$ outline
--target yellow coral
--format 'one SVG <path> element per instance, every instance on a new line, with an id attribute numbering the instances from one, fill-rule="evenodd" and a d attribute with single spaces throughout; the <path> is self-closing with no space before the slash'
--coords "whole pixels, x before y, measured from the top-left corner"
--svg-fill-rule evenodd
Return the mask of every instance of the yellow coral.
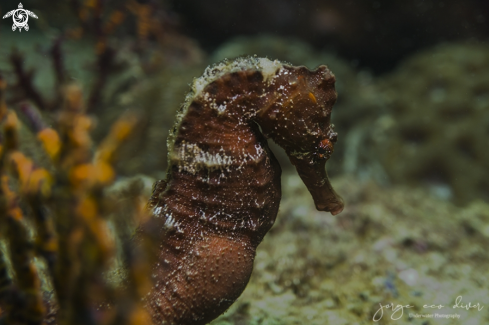
<path id="1" fill-rule="evenodd" d="M 42 143 L 44 149 L 53 161 L 58 157 L 59 151 L 60 153 L 61 144 L 59 136 L 57 132 L 51 128 L 46 128 L 38 132 L 37 136 L 38 140 Z"/>

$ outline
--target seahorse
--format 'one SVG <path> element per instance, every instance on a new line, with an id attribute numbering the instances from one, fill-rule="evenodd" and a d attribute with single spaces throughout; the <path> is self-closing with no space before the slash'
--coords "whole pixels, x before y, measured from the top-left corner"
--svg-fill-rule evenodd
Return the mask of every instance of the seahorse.
<path id="1" fill-rule="evenodd" d="M 137 230 L 136 239 L 149 236 L 156 242 L 152 270 L 152 287 L 143 300 L 154 324 L 205 324 L 222 314 L 243 293 L 252 272 L 256 248 L 275 221 L 281 197 L 281 167 L 266 143 L 269 137 L 284 149 L 312 196 L 318 210 L 327 211 L 335 215 L 341 212 L 344 205 L 340 196 L 335 193 L 328 179 L 325 164 L 332 154 L 337 135 L 330 121 L 332 107 L 337 97 L 334 74 L 324 65 L 311 72 L 307 67 L 296 67 L 264 58 L 246 57 L 230 61 L 225 61 L 207 68 L 202 77 L 195 79 L 177 116 L 177 120 L 168 140 L 168 167 L 166 180 L 156 183 L 149 205 L 152 213 L 151 219 Z"/>

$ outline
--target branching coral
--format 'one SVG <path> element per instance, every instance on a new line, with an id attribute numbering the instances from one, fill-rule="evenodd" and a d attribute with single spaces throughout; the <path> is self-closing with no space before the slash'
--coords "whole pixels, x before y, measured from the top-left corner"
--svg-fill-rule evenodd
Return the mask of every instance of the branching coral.
<path id="1" fill-rule="evenodd" d="M 129 285 L 125 294 L 116 295 L 116 290 L 107 285 L 102 275 L 114 254 L 114 243 L 109 234 L 106 217 L 112 209 L 103 191 L 114 181 L 115 174 L 113 166 L 116 151 L 134 129 L 135 121 L 134 116 L 123 116 L 115 123 L 107 137 L 93 150 L 89 131 L 92 125 L 90 118 L 86 115 L 80 88 L 75 85 L 66 85 L 63 90 L 63 104 L 54 128 L 47 127 L 40 120 L 32 121 L 39 141 L 52 162 L 50 169 L 40 168 L 28 157 L 18 150 L 17 130 L 20 125 L 15 112 L 8 109 L 1 96 L 3 137 L 0 155 L 1 190 L 1 235 L 8 243 L 9 251 L 2 251 L 2 265 L 9 259 L 14 272 L 12 277 L 2 268 L 1 316 L 7 324 L 37 324 L 54 322 L 54 314 L 58 324 L 114 323 L 136 324 L 147 315 L 138 302 L 132 300 L 138 292 Z M 38 266 L 46 263 L 48 278 L 42 280 L 52 283 L 54 297 L 43 296 Z M 139 284 L 144 277 L 138 275 L 139 262 L 128 255 L 129 268 L 127 277 L 136 279 L 132 283 Z M 125 300 L 134 302 L 128 305 L 114 304 L 113 310 L 97 316 L 96 303 L 119 302 Z M 32 110 L 27 118 L 40 118 Z M 6 86 L 2 80 L 2 91 Z M 43 261 L 35 263 L 39 258 Z"/>
<path id="2" fill-rule="evenodd" d="M 163 47 L 168 41 L 167 34 L 154 18 L 156 11 L 148 10 L 149 4 L 140 4 L 136 8 L 129 3 L 122 11 L 116 10 L 109 15 L 108 23 L 104 22 L 104 3 L 100 1 L 86 1 L 78 6 L 73 2 L 81 27 L 68 30 L 55 40 L 47 53 L 52 62 L 55 78 L 55 88 L 50 92 L 42 92 L 34 81 L 35 70 L 25 68 L 24 58 L 18 50 L 9 57 L 18 83 L 8 89 L 5 80 L 1 80 L 1 109 L 0 120 L 3 132 L 0 162 L 1 181 L 0 256 L 0 321 L 9 324 L 88 324 L 148 324 L 148 317 L 139 300 L 150 286 L 144 247 L 130 248 L 126 231 L 117 255 L 126 261 L 126 268 L 121 276 L 127 283 L 122 287 L 116 287 L 106 279 L 116 253 L 113 232 L 108 225 L 107 217 L 116 211 L 116 204 L 110 196 L 109 185 L 115 181 L 115 153 L 135 130 L 135 116 L 125 115 L 117 120 L 107 137 L 93 145 L 90 132 L 95 124 L 91 113 L 101 114 L 101 107 L 107 106 L 107 88 L 121 68 L 121 52 L 115 50 L 113 34 L 128 12 L 133 12 L 139 25 L 144 25 L 144 20 L 153 19 L 152 28 L 137 39 L 147 45 L 156 32 L 161 32 L 158 39 Z M 61 46 L 66 39 L 75 39 L 88 34 L 95 38 L 95 66 L 92 86 L 88 96 L 83 96 L 80 86 L 70 83 Z M 127 205 L 129 217 L 144 221 L 146 210 L 139 197 L 133 197 Z M 34 153 L 26 149 L 26 133 L 37 138 L 38 145 L 29 144 Z M 142 57 L 137 66 L 149 68 L 154 62 L 145 62 Z M 6 99 L 16 111 L 7 108 Z M 16 117 L 20 111 L 21 121 Z M 147 15 L 138 15 L 143 10 Z"/>

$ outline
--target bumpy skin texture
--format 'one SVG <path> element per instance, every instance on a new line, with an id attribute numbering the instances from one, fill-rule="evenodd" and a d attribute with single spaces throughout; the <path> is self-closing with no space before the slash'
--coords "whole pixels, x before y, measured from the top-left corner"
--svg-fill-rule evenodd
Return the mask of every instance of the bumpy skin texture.
<path id="1" fill-rule="evenodd" d="M 285 149 L 312 195 L 318 209 L 336 214 L 343 209 L 342 199 L 333 191 L 326 174 L 325 163 L 331 154 L 337 137 L 330 124 L 331 109 L 336 99 L 333 74 L 323 65 L 313 72 L 304 67 L 293 67 L 265 59 L 245 58 L 232 62 L 225 62 L 207 69 L 203 77 L 194 81 L 193 90 L 188 96 L 177 118 L 175 129 L 169 140 L 169 166 L 167 180 L 157 183 L 150 204 L 153 214 L 151 220 L 139 229 L 136 238 L 150 237 L 155 243 L 155 259 L 152 271 L 153 287 L 144 300 L 155 324 L 205 324 L 223 313 L 243 291 L 251 275 L 256 248 L 275 221 L 281 196 L 280 182 L 281 168 L 267 145 L 266 137 L 270 137 Z"/>

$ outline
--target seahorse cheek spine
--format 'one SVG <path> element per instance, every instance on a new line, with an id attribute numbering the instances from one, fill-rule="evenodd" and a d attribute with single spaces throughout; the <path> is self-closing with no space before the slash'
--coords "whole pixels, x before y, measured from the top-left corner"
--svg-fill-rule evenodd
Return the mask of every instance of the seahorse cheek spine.
<path id="1" fill-rule="evenodd" d="M 246 58 L 208 68 L 202 77 L 194 81 L 193 90 L 188 96 L 178 116 L 174 131 L 169 140 L 169 168 L 165 186 L 157 186 L 150 202 L 154 217 L 138 231 L 137 238 L 149 237 L 153 241 L 155 254 L 153 273 L 153 287 L 144 300 L 155 324 L 205 324 L 225 311 L 243 291 L 251 274 L 256 248 L 275 220 L 281 195 L 280 184 L 281 169 L 255 122 L 259 123 L 264 133 L 285 148 L 316 201 L 316 205 L 326 211 L 339 212 L 342 207 L 339 197 L 332 190 L 324 170 L 324 163 L 331 153 L 317 152 L 324 140 L 333 137 L 328 118 L 336 96 L 333 85 L 335 80 L 324 66 L 312 72 L 302 67 L 296 68 L 283 65 L 279 62 L 265 59 Z"/>

